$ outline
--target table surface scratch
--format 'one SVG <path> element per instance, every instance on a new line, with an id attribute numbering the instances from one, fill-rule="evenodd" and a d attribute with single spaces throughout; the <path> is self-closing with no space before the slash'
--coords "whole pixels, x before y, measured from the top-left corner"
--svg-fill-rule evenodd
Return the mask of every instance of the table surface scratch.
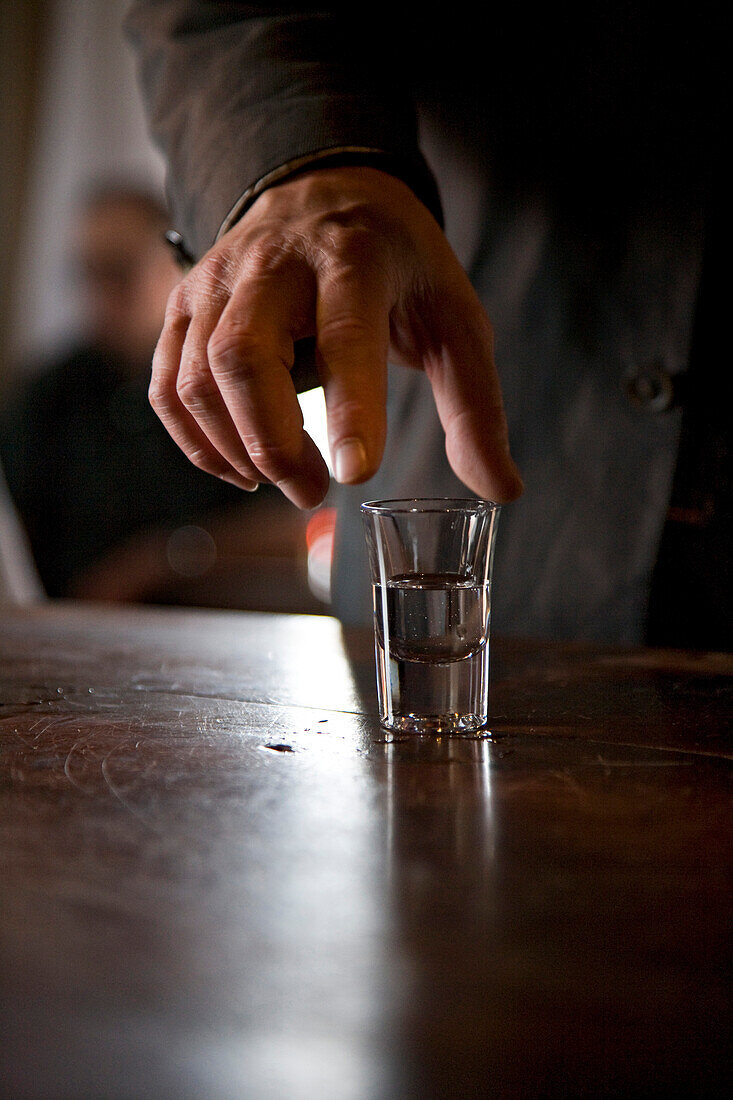
<path id="1" fill-rule="evenodd" d="M 733 656 L 493 639 L 490 736 L 472 739 L 418 738 L 391 741 L 377 723 L 372 638 L 327 618 L 60 603 L 3 613 L 0 629 L 0 1035 L 0 1095 L 11 1097 L 337 1098 L 727 1095 L 729 1091 Z"/>

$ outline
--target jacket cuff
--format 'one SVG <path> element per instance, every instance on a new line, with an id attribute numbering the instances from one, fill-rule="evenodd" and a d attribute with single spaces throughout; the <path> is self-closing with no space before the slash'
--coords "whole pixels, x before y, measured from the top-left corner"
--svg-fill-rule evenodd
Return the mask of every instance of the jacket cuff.
<path id="1" fill-rule="evenodd" d="M 399 178 L 408 185 L 431 212 L 441 226 L 443 225 L 443 211 L 437 186 L 431 172 L 424 163 L 403 161 L 383 150 L 359 146 L 337 146 L 323 149 L 289 160 L 263 176 L 241 194 L 224 219 L 215 237 L 217 241 L 239 220 L 262 192 L 282 181 L 305 171 L 326 167 L 364 166 L 377 168 Z"/>

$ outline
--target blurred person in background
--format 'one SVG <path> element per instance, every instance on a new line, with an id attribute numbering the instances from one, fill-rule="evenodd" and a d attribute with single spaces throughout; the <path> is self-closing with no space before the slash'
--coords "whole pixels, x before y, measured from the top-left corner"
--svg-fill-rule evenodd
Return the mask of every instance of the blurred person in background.
<path id="1" fill-rule="evenodd" d="M 161 329 L 167 298 L 182 274 L 163 235 L 168 223 L 165 206 L 151 193 L 125 183 L 111 182 L 93 188 L 83 197 L 73 234 L 72 263 L 82 293 L 84 321 L 80 340 L 15 384 L 0 420 L 0 452 L 10 492 L 24 524 L 44 589 L 49 596 L 226 606 L 280 606 L 294 610 L 322 610 L 304 583 L 306 519 L 265 485 L 255 497 L 194 468 L 171 440 L 150 407 L 147 393 L 153 352 Z M 273 588 L 271 573 L 284 574 L 283 584 Z"/>

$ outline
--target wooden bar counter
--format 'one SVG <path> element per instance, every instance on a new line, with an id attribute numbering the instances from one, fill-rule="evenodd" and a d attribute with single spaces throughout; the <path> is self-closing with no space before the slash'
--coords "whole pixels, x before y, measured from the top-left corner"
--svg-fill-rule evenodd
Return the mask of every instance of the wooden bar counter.
<path id="1" fill-rule="evenodd" d="M 491 737 L 388 741 L 377 720 L 371 636 L 324 618 L 62 603 L 0 614 L 0 1093 L 3 1097 L 366 1100 L 445 1097 L 711 1097 L 730 1092 L 733 656 L 492 640 Z"/>

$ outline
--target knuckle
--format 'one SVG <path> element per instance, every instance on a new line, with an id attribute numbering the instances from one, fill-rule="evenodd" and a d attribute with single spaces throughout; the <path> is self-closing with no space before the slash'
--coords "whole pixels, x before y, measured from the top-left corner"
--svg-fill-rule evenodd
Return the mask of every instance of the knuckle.
<path id="1" fill-rule="evenodd" d="M 169 391 L 168 387 L 161 382 L 160 379 L 153 375 L 148 390 L 148 400 L 153 409 L 159 414 L 165 414 L 169 409 L 171 404 Z"/>
<path id="2" fill-rule="evenodd" d="M 257 335 L 245 326 L 230 322 L 219 325 L 208 341 L 207 353 L 212 372 L 221 375 L 235 375 L 240 378 L 256 375 L 263 350 L 261 342 Z"/>
<path id="3" fill-rule="evenodd" d="M 292 441 L 258 440 L 247 442 L 247 451 L 250 459 L 258 469 L 268 474 L 274 478 L 282 478 L 296 469 L 301 448 L 299 440 L 296 446 Z"/>
<path id="4" fill-rule="evenodd" d="M 367 239 L 366 235 L 359 230 L 340 233 L 321 270 L 332 285 L 348 285 L 361 286 L 368 284 L 373 286 L 386 285 L 389 281 L 389 266 L 383 262 L 374 242 Z"/>
<path id="5" fill-rule="evenodd" d="M 247 253 L 244 268 L 248 281 L 266 283 L 273 277 L 284 277 L 291 273 L 296 274 L 307 260 L 302 243 L 297 236 L 291 237 L 274 232 L 253 242 Z"/>
<path id="6" fill-rule="evenodd" d="M 217 462 L 208 451 L 201 447 L 192 446 L 186 450 L 186 454 L 191 463 L 206 472 L 218 477 L 220 477 L 227 472 L 227 465 L 223 461 Z"/>
<path id="7" fill-rule="evenodd" d="M 338 434 L 344 430 L 345 426 L 349 426 L 346 434 L 353 434 L 350 426 L 357 424 L 370 423 L 376 419 L 375 410 L 359 397 L 353 396 L 340 395 L 338 399 L 332 402 L 328 412 L 331 433 Z"/>
<path id="8" fill-rule="evenodd" d="M 167 301 L 165 320 L 166 325 L 174 328 L 188 325 L 190 318 L 190 299 L 188 289 L 185 283 L 179 283 L 170 294 Z"/>
<path id="9" fill-rule="evenodd" d="M 374 330 L 373 324 L 355 312 L 349 310 L 333 313 L 323 319 L 319 327 L 318 338 L 319 347 L 326 355 L 346 345 L 361 347 L 375 345 L 377 341 L 377 335 Z"/>
<path id="10" fill-rule="evenodd" d="M 376 245 L 373 228 L 370 220 L 358 211 L 351 211 L 347 222 L 337 215 L 333 215 L 333 236 L 338 247 L 337 254 L 344 262 L 357 262 L 363 260 L 365 256 L 374 255 Z"/>
<path id="11" fill-rule="evenodd" d="M 176 384 L 176 392 L 181 402 L 189 411 L 202 408 L 209 404 L 212 394 L 212 388 L 206 376 L 199 372 L 187 372 L 180 374 Z"/>
<path id="12" fill-rule="evenodd" d="M 195 279 L 198 291 L 206 296 L 210 295 L 228 297 L 231 289 L 233 269 L 232 260 L 228 252 L 212 251 L 201 260 L 195 270 Z"/>
<path id="13" fill-rule="evenodd" d="M 232 284 L 232 264 L 227 256 L 212 254 L 201 260 L 186 278 L 179 282 L 173 289 L 168 297 L 166 309 L 166 324 L 170 327 L 186 327 L 195 316 L 219 311 L 230 297 Z"/>
<path id="14" fill-rule="evenodd" d="M 373 203 L 361 197 L 350 197 L 337 206 L 329 205 L 327 212 L 322 215 L 321 223 L 325 230 L 339 234 L 340 238 L 344 240 L 351 238 L 355 240 L 362 239 L 370 243 L 377 215 Z"/>

